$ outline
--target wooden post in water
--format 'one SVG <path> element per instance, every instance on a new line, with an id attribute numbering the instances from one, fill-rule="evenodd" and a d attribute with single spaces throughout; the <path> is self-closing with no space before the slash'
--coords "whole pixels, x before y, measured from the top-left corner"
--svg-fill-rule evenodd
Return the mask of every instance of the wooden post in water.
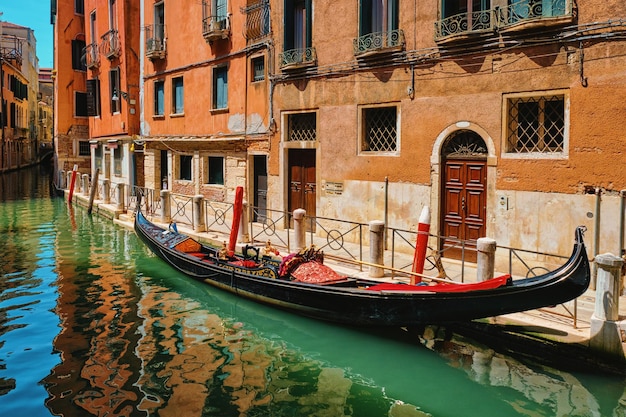
<path id="1" fill-rule="evenodd" d="M 93 205 L 95 197 L 95 193 L 97 192 L 98 182 L 99 173 L 99 169 L 96 169 L 93 180 L 91 186 L 89 199 L 88 210 L 88 214 L 92 214 Z"/>
<path id="2" fill-rule="evenodd" d="M 78 170 L 78 166 L 79 165 L 75 164 L 72 171 L 68 199 L 68 203 L 71 203 L 72 201 L 74 190 L 77 172 Z"/>

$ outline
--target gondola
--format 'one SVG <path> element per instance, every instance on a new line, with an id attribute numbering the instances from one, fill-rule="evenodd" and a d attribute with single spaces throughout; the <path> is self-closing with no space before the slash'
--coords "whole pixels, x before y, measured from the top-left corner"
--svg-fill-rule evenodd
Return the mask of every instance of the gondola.
<path id="1" fill-rule="evenodd" d="M 464 284 L 452 283 L 438 283 L 430 285 L 413 285 L 401 283 L 391 283 L 340 275 L 323 264 L 323 254 L 311 248 L 286 256 L 281 260 L 273 256 L 265 256 L 259 253 L 259 249 L 248 245 L 242 248 L 241 254 L 230 254 L 221 249 L 206 245 L 172 228 L 160 227 L 149 221 L 139 208 L 135 213 L 134 228 L 136 233 L 152 252 L 172 267 L 193 278 L 243 297 L 316 319 L 345 324 L 367 326 L 409 326 L 470 321 L 476 319 L 529 310 L 560 304 L 572 300 L 585 292 L 590 282 L 590 269 L 583 239 L 583 227 L 576 228 L 574 248 L 571 257 L 559 268 L 540 276 L 513 280 L 508 275 L 481 282 Z"/>

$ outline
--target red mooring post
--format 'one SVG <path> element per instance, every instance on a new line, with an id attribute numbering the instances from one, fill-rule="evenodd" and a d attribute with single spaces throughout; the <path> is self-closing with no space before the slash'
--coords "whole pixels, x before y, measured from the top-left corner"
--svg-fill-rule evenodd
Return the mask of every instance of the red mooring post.
<path id="1" fill-rule="evenodd" d="M 68 198 L 68 203 L 71 203 L 72 201 L 75 184 L 76 176 L 77 176 L 78 166 L 76 163 L 73 168 L 72 173 Z"/>
<path id="2" fill-rule="evenodd" d="M 422 210 L 419 220 L 417 237 L 413 263 L 412 272 L 419 274 L 423 274 L 429 235 L 430 223 L 430 211 L 428 206 L 425 206 Z M 411 277 L 411 284 L 421 283 L 422 279 L 421 276 L 413 275 Z"/>
<path id="3" fill-rule="evenodd" d="M 242 214 L 243 204 L 243 187 L 239 186 L 236 188 L 235 199 L 233 209 L 233 218 L 228 248 L 228 255 L 233 257 L 235 248 Z"/>

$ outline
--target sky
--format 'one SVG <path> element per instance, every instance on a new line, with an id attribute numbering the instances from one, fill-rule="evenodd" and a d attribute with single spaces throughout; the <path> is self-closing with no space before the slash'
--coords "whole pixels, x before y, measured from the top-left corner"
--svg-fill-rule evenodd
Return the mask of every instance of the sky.
<path id="1" fill-rule="evenodd" d="M 50 23 L 50 0 L 0 0 L 0 10 L 3 14 L 0 16 L 0 20 L 4 22 L 10 22 L 22 26 L 28 27 L 34 30 L 39 61 L 39 68 L 53 68 L 53 27 Z"/>

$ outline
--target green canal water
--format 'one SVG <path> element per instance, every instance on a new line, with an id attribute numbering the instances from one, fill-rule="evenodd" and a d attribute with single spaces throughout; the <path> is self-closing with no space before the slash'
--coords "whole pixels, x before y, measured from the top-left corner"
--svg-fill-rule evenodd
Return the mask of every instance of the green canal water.
<path id="1" fill-rule="evenodd" d="M 492 351 L 477 341 L 455 336 L 426 341 L 401 330 L 356 329 L 318 322 L 242 300 L 182 276 L 149 254 L 132 232 L 49 195 L 49 175 L 38 168 L 0 178 L 0 416 L 318 416 L 322 417 L 347 416 L 363 417 L 456 416 L 626 416 L 626 381 L 619 377 L 587 373 L 573 373 L 525 362 Z"/>

